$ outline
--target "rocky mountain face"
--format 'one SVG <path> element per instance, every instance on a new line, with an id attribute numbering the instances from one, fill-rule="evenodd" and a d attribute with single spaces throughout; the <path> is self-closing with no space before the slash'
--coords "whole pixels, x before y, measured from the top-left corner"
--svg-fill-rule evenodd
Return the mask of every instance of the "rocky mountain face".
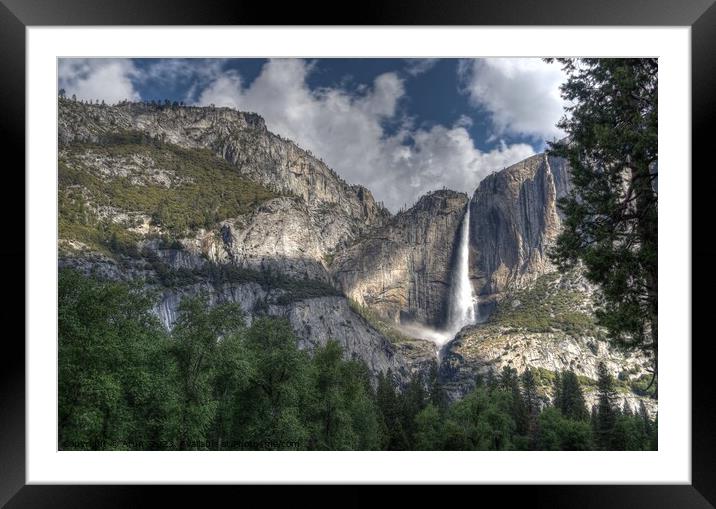
<path id="1" fill-rule="evenodd" d="M 370 191 L 361 186 L 349 185 L 319 159 L 290 141 L 268 131 L 263 118 L 256 114 L 237 111 L 229 108 L 199 107 L 157 107 L 136 103 L 125 103 L 114 106 L 86 105 L 63 99 L 59 105 L 58 137 L 61 145 L 73 142 L 98 142 L 107 134 L 135 130 L 185 148 L 207 148 L 235 166 L 241 174 L 276 191 L 301 197 L 307 205 L 327 203 L 336 204 L 347 215 L 367 225 L 378 223 L 390 214 L 375 202 Z"/>
<path id="2" fill-rule="evenodd" d="M 393 217 L 385 224 L 362 238 L 359 242 L 342 252 L 333 263 L 332 272 L 337 285 L 346 295 L 362 305 L 369 307 L 385 319 L 396 323 L 415 321 L 435 326 L 442 325 L 446 314 L 454 245 L 458 230 L 468 199 L 465 194 L 452 191 L 437 191 L 424 196 L 412 208 Z"/>
<path id="3" fill-rule="evenodd" d="M 547 257 L 547 249 L 558 235 L 561 222 L 556 200 L 568 194 L 570 185 L 567 162 L 542 153 L 531 157 L 487 177 L 480 183 L 471 200 L 471 245 L 474 257 L 474 286 L 482 305 L 489 308 L 508 289 L 522 286 L 540 275 L 553 269 Z"/>

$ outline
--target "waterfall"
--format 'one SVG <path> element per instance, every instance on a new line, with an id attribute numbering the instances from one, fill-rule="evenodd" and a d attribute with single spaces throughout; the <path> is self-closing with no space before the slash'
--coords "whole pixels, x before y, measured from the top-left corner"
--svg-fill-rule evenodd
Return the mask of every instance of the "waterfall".
<path id="1" fill-rule="evenodd" d="M 474 294 L 469 277 L 469 246 L 470 224 L 470 201 L 469 201 L 460 227 L 459 236 L 454 266 L 452 271 L 447 305 L 448 309 L 447 320 L 445 326 L 439 330 L 417 323 L 401 323 L 397 329 L 409 336 L 428 340 L 435 343 L 438 363 L 442 360 L 444 350 L 450 342 L 464 326 L 476 323 L 478 319 L 477 312 L 477 300 Z"/>
<path id="2" fill-rule="evenodd" d="M 469 245 L 470 223 L 470 200 L 468 202 L 460 230 L 457 255 L 453 271 L 448 304 L 448 311 L 447 330 L 452 337 L 465 326 L 476 322 L 476 300 L 469 277 Z"/>

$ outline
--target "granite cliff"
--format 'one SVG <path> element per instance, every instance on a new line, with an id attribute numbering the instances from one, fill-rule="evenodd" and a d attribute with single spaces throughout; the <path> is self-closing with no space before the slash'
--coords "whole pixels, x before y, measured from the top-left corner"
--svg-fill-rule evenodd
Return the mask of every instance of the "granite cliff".
<path id="1" fill-rule="evenodd" d="M 547 256 L 547 250 L 559 232 L 561 220 L 556 201 L 569 193 L 570 187 L 568 167 L 566 161 L 543 154 L 533 156 L 485 178 L 477 188 L 471 201 L 472 231 L 470 237 L 474 254 L 475 288 L 483 303 L 492 302 L 508 289 L 522 286 L 548 271 L 553 270 Z"/>

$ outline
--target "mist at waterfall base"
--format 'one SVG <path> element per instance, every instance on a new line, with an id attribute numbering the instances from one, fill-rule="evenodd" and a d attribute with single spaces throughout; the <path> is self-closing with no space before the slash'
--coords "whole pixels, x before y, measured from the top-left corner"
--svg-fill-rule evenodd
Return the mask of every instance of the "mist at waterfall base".
<path id="1" fill-rule="evenodd" d="M 451 279 L 451 284 L 449 296 L 447 322 L 444 329 L 435 329 L 416 322 L 402 323 L 397 327 L 400 331 L 409 336 L 434 342 L 439 355 L 443 346 L 453 339 L 462 328 L 477 322 L 477 301 L 469 277 L 469 243 L 470 221 L 470 202 L 468 202 L 460 229 L 457 255 Z"/>

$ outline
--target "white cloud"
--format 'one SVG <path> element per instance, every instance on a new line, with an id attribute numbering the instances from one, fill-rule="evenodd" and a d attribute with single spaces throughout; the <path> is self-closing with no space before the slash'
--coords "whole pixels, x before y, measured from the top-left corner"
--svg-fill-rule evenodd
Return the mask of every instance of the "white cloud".
<path id="1" fill-rule="evenodd" d="M 236 107 L 241 110 L 257 112 L 264 117 L 270 130 L 290 139 L 319 156 L 349 182 L 363 184 L 373 192 L 376 198 L 394 211 L 406 204 L 411 205 L 425 192 L 443 187 L 471 193 L 484 176 L 533 154 L 532 147 L 525 144 L 503 145 L 489 152 L 482 152 L 476 148 L 467 130 L 469 119 L 462 116 L 453 127 L 435 126 L 430 129 L 413 129 L 409 119 L 400 118 L 398 105 L 405 94 L 403 82 L 394 72 L 379 75 L 370 86 L 360 88 L 360 95 L 354 95 L 340 88 L 310 89 L 305 81 L 311 70 L 311 64 L 301 60 L 269 60 L 252 84 L 245 88 L 238 73 L 228 71 L 216 79 L 199 96 L 198 104 Z M 388 135 L 382 124 L 386 118 L 404 125 L 396 134 Z"/>
<path id="2" fill-rule="evenodd" d="M 430 70 L 438 63 L 440 59 L 436 58 L 412 58 L 410 59 L 406 59 L 407 66 L 406 66 L 405 70 L 409 75 L 413 76 L 417 76 L 426 72 Z"/>
<path id="3" fill-rule="evenodd" d="M 472 193 L 482 179 L 494 171 L 498 171 L 535 153 L 529 144 L 515 144 L 507 146 L 503 141 L 497 148 L 488 152 L 483 152 L 476 148 L 468 131 L 458 123 L 451 127 L 437 125 L 428 130 L 420 129 L 408 135 L 413 143 L 406 146 L 398 137 L 390 138 L 383 143 L 382 155 L 390 167 L 389 172 L 377 172 L 373 175 L 374 183 L 372 187 L 381 191 L 379 196 L 394 209 L 404 204 L 409 206 L 422 195 L 429 191 L 444 188 Z"/>
<path id="4" fill-rule="evenodd" d="M 94 59 L 60 59 L 58 64 L 59 88 L 64 88 L 68 97 L 76 95 L 77 99 L 88 100 L 103 100 L 111 104 L 123 100 L 140 100 L 140 96 L 133 84 L 132 79 L 138 76 L 138 71 L 130 59 Z"/>
<path id="5" fill-rule="evenodd" d="M 536 139 L 549 140 L 563 137 L 564 133 L 555 126 L 564 113 L 562 100 L 558 87 L 566 79 L 558 63 L 549 64 L 538 58 L 487 58 L 460 61 L 459 71 L 463 89 L 474 105 L 483 107 L 490 113 L 495 135 L 514 134 L 526 135 Z"/>

